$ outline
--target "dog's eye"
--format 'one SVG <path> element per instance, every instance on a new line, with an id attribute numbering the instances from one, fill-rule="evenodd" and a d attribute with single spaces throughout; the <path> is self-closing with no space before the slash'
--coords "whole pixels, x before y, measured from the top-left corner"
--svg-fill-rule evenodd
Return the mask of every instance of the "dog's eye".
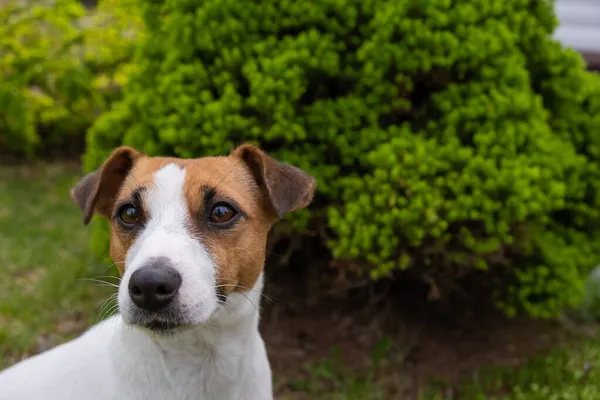
<path id="1" fill-rule="evenodd" d="M 230 221 L 237 215 L 237 211 L 231 206 L 225 203 L 217 203 L 211 210 L 209 218 L 211 222 L 218 224 L 224 224 Z"/>
<path id="2" fill-rule="evenodd" d="M 118 218 L 122 225 L 126 227 L 131 227 L 138 223 L 140 218 L 139 211 L 133 204 L 127 204 L 122 206 L 119 210 L 117 214 Z"/>

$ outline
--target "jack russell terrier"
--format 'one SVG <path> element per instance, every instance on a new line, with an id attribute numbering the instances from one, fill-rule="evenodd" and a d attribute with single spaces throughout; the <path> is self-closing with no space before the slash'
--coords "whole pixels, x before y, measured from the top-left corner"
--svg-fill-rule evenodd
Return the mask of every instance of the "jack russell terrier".
<path id="1" fill-rule="evenodd" d="M 93 327 L 77 339 L 25 360 L 0 373 L 0 400 L 269 400 L 273 398 L 271 371 L 264 343 L 258 329 L 267 236 L 271 226 L 286 213 L 306 207 L 313 199 L 316 181 L 298 168 L 272 159 L 257 147 L 246 144 L 235 149 L 229 156 L 192 159 L 150 157 L 129 147 L 117 148 L 100 168 L 82 178 L 70 192 L 81 209 L 87 226 L 95 211 L 111 222 L 110 254 L 122 276 L 118 292 L 119 314 Z"/>

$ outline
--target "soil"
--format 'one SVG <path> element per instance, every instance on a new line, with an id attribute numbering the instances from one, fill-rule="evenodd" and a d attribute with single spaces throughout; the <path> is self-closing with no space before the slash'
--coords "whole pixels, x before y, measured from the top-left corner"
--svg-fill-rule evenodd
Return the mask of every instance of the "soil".
<path id="1" fill-rule="evenodd" d="M 567 339 L 568 333 L 560 322 L 521 318 L 507 319 L 486 302 L 464 296 L 443 304 L 427 301 L 428 289 L 423 283 L 408 278 L 369 287 L 350 289 L 341 294 L 320 297 L 315 302 L 308 286 L 298 284 L 310 281 L 308 270 L 300 271 L 287 268 L 275 268 L 267 275 L 261 327 L 274 371 L 286 376 L 276 387 L 276 395 L 290 394 L 292 382 L 307 375 L 307 365 L 323 360 L 334 346 L 339 349 L 346 371 L 364 375 L 373 367 L 370 363 L 373 350 L 382 339 L 388 339 L 392 345 L 386 355 L 382 373 L 385 377 L 387 398 L 417 399 L 419 393 L 432 381 L 441 382 L 449 390 L 484 368 L 495 366 L 515 367 L 535 355 L 558 345 Z M 328 277 L 321 277 L 321 282 L 326 282 Z"/>

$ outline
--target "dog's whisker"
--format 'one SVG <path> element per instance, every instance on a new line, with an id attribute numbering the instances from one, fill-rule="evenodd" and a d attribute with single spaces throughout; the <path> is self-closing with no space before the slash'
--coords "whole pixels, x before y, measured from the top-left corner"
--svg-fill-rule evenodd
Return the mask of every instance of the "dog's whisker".
<path id="1" fill-rule="evenodd" d="M 113 283 L 101 280 L 102 279 L 88 278 L 79 278 L 79 280 L 83 281 L 87 281 L 99 283 L 102 286 L 106 286 L 110 287 L 119 288 L 119 286 Z"/>
<path id="2" fill-rule="evenodd" d="M 119 286 L 112 285 L 108 283 L 104 283 L 100 284 L 96 284 L 92 286 L 97 287 L 105 287 L 114 288 Z"/>
<path id="3" fill-rule="evenodd" d="M 117 302 L 118 297 L 118 293 L 113 293 L 109 295 L 100 303 L 101 310 L 100 313 L 101 313 L 112 304 Z"/>
<path id="4" fill-rule="evenodd" d="M 117 298 L 115 293 L 115 296 L 112 295 L 108 297 L 103 301 L 103 305 L 101 306 L 101 310 L 97 318 L 97 322 L 103 319 L 109 314 L 109 310 L 115 307 L 115 306 L 118 307 Z"/>
<path id="5" fill-rule="evenodd" d="M 104 315 L 102 316 L 105 318 L 106 318 L 114 314 L 118 309 L 118 304 L 114 304 L 106 310 Z"/>
<path id="6" fill-rule="evenodd" d="M 123 264 L 124 266 L 125 262 L 123 261 L 118 261 L 116 262 L 111 263 L 113 264 L 108 265 L 105 271 L 108 271 L 110 268 L 118 266 L 119 264 Z"/>
<path id="7" fill-rule="evenodd" d="M 228 284 L 221 284 L 223 285 L 219 285 L 215 286 L 216 289 L 226 287 L 240 288 L 249 292 L 257 293 L 263 297 L 268 301 L 270 302 L 274 302 L 274 300 L 263 293 L 261 291 L 245 287 L 240 285 Z"/>
<path id="8" fill-rule="evenodd" d="M 112 293 L 103 300 L 100 304 L 100 306 L 102 306 L 107 302 L 111 300 L 117 299 L 118 293 Z"/>
<path id="9" fill-rule="evenodd" d="M 99 318 L 102 319 L 107 316 L 106 313 L 112 308 L 119 305 L 117 303 L 111 300 L 112 301 L 109 301 L 103 306 L 101 311 L 99 315 Z"/>
<path id="10" fill-rule="evenodd" d="M 115 279 L 119 281 L 121 281 L 121 277 L 115 276 L 107 275 L 105 276 L 97 276 L 93 278 L 95 279 L 99 279 L 106 278 Z"/>
<path id="11" fill-rule="evenodd" d="M 101 302 L 100 306 L 102 306 L 106 304 L 108 302 L 113 301 L 111 300 L 116 300 L 118 296 L 118 292 L 117 294 L 116 292 L 109 295 Z"/>
<path id="12" fill-rule="evenodd" d="M 242 292 L 238 292 L 241 294 L 247 299 L 250 304 L 252 304 L 253 307 L 258 311 L 259 311 L 259 309 L 255 303 L 251 301 L 249 297 L 245 294 Z"/>

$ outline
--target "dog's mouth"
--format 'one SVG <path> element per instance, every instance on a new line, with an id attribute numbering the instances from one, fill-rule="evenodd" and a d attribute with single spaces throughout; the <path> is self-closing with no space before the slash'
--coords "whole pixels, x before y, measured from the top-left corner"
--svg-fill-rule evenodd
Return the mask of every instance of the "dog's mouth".
<path id="1" fill-rule="evenodd" d="M 164 321 L 155 320 L 145 324 L 146 328 L 159 331 L 162 330 L 170 330 L 178 328 L 181 325 L 177 323 Z"/>
<path id="2" fill-rule="evenodd" d="M 138 325 L 140 326 L 153 332 L 153 333 L 164 334 L 170 334 L 180 330 L 184 329 L 186 325 L 181 323 L 168 321 L 156 320 L 151 321 Z"/>
<path id="3" fill-rule="evenodd" d="M 204 324 L 203 319 L 193 318 L 194 313 L 190 313 L 188 308 L 175 304 L 175 305 L 156 312 L 151 312 L 138 308 L 133 308 L 127 309 L 123 316 L 126 323 L 131 326 L 134 326 L 148 332 L 161 335 L 170 335 L 196 327 Z M 216 311 L 222 307 L 217 307 Z M 209 318 L 214 314 L 214 311 Z"/>

